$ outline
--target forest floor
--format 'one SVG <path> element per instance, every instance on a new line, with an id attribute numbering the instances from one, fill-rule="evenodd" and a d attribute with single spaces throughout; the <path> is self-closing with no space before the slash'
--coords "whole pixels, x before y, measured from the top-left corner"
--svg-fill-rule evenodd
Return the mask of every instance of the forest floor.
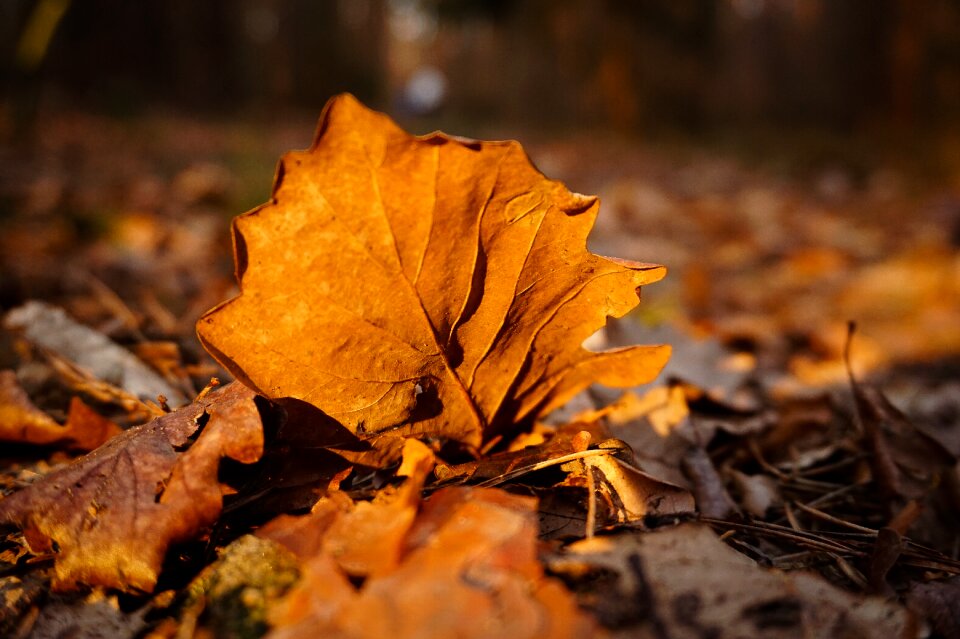
<path id="1" fill-rule="evenodd" d="M 600 409 L 606 432 L 632 446 L 639 469 L 694 494 L 700 527 L 674 529 L 648 519 L 643 543 L 610 521 L 597 536 L 567 527 L 552 532 L 542 511 L 540 561 L 547 573 L 559 578 L 600 625 L 623 636 L 682 637 L 828 635 L 850 630 L 850 636 L 958 636 L 960 625 L 960 242 L 960 175 L 917 178 L 904 164 L 816 159 L 796 168 L 689 146 L 651 147 L 641 141 L 586 135 L 524 144 L 537 168 L 576 191 L 600 195 L 600 215 L 588 246 L 596 253 L 667 265 L 670 274 L 644 290 L 640 307 L 587 342 L 590 349 L 639 343 L 671 343 L 674 355 L 657 381 L 628 394 L 596 386 L 551 420 L 558 424 Z M 40 299 L 130 350 L 188 399 L 214 378 L 231 378 L 200 346 L 193 328 L 201 314 L 236 293 L 229 228 L 230 218 L 268 199 L 275 162 L 285 150 L 308 147 L 314 124 L 300 116 L 270 124 L 209 120 L 161 114 L 120 121 L 82 113 L 58 113 L 38 120 L 35 134 L 0 147 L 0 313 Z M 70 626 L 81 636 L 96 635 L 81 609 L 95 600 L 47 594 L 49 562 L 33 562 L 12 530 L 0 550 L 1 634 L 53 636 Z M 23 342 L 23 329 L 0 331 L 0 370 L 11 370 L 34 405 L 62 424 L 76 393 L 124 428 L 138 421 L 81 374 L 64 374 L 63 355 Z M 184 623 L 186 604 L 110 594 L 115 637 L 166 631 L 159 618 Z M 7 494 L 74 457 L 57 449 L 4 443 L 0 485 Z M 230 635 L 209 616 L 192 613 L 194 623 Z M 645 569 L 629 571 L 636 556 Z"/>

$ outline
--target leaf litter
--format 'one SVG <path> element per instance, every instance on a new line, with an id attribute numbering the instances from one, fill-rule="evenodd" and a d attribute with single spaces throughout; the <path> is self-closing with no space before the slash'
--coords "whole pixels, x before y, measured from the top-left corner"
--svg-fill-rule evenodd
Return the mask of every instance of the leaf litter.
<path id="1" fill-rule="evenodd" d="M 687 352 L 660 385 L 618 396 L 591 383 L 628 388 L 651 380 L 667 358 L 663 347 L 635 347 L 632 324 L 607 325 L 600 354 L 580 347 L 597 329 L 637 304 L 636 287 L 663 277 L 662 267 L 596 257 L 584 248 L 598 203 L 541 176 L 515 143 L 471 143 L 438 134 L 415 138 L 347 96 L 327 106 L 313 147 L 284 156 L 271 202 L 234 221 L 234 247 L 241 294 L 205 315 L 197 327 L 204 345 L 240 382 L 190 398 L 215 371 L 158 296 L 138 293 L 138 310 L 87 277 L 92 297 L 69 300 L 75 315 L 114 333 L 114 341 L 39 302 L 10 316 L 16 357 L 5 356 L 0 389 L 0 435 L 18 447 L 7 451 L 0 514 L 8 532 L 0 548 L 1 632 L 23 636 L 65 632 L 92 637 L 109 625 L 116 636 L 384 636 L 664 636 L 951 636 L 956 634 L 960 476 L 948 395 L 928 407 L 938 418 L 918 424 L 879 390 L 850 376 L 847 387 L 796 394 L 802 375 L 756 380 L 743 353 L 714 369 L 724 343 L 748 344 L 761 357 L 772 329 L 741 321 L 719 321 L 715 339 Z M 941 323 L 952 311 L 948 297 L 916 320 L 936 342 L 897 345 L 902 352 L 949 351 L 952 343 Z M 181 313 L 189 315 L 225 297 L 229 287 L 211 281 Z M 97 347 L 83 353 L 36 328 L 48 320 Z M 808 278 L 840 259 L 829 251 L 790 262 Z M 932 265 L 922 291 L 950 292 Z M 793 306 L 767 315 L 779 322 L 804 315 Z M 585 388 L 562 417 L 542 418 Z M 863 303 L 848 287 L 839 294 L 845 309 Z M 877 358 L 877 341 L 864 338 L 863 353 Z M 201 199 L 186 197 L 177 206 L 200 206 Z M 165 267 L 184 262 L 154 254 Z M 783 272 L 791 287 L 800 272 Z"/>

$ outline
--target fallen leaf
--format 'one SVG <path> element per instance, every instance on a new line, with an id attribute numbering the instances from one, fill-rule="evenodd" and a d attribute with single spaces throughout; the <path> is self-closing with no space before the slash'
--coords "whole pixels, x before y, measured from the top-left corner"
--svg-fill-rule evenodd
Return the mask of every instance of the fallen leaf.
<path id="1" fill-rule="evenodd" d="M 121 388 L 140 399 L 153 400 L 162 394 L 172 406 L 177 406 L 187 403 L 187 398 L 131 353 L 102 334 L 73 320 L 61 309 L 39 301 L 30 301 L 8 312 L 4 319 L 4 325 L 7 329 L 20 332 L 26 340 L 56 354 L 87 371 L 97 378 Z"/>
<path id="2" fill-rule="evenodd" d="M 857 381 L 851 365 L 850 350 L 856 326 L 852 322 L 848 327 L 848 336 L 844 357 L 849 383 L 855 402 L 855 421 L 864 439 L 865 446 L 871 453 L 870 462 L 874 477 L 884 495 L 889 499 L 915 499 L 925 496 L 938 487 L 957 462 L 956 458 L 936 439 L 923 430 L 916 427 L 912 421 L 890 402 L 880 388 Z"/>
<path id="3" fill-rule="evenodd" d="M 283 544 L 294 553 L 306 559 L 322 551 L 335 558 L 339 568 L 345 573 L 355 576 L 365 576 L 395 568 L 403 549 L 403 540 L 416 515 L 424 483 L 435 462 L 434 454 L 425 444 L 410 438 L 404 444 L 402 462 L 397 474 L 407 477 L 400 487 L 388 486 L 380 490 L 372 500 L 355 502 L 345 493 L 339 490 L 339 483 L 350 471 L 344 471 L 331 482 L 326 495 L 316 501 L 308 515 L 298 517 L 285 515 L 275 518 L 257 531 L 258 536 Z"/>
<path id="4" fill-rule="evenodd" d="M 55 551 L 53 588 L 67 590 L 79 584 L 98 585 L 129 591 L 151 591 L 169 544 L 192 539 L 217 519 L 222 505 L 222 491 L 216 477 L 221 456 L 247 463 L 255 462 L 262 454 L 263 434 L 253 392 L 236 382 L 184 408 L 122 433 L 91 453 L 0 500 L 0 522 L 17 524 L 34 552 Z M 203 424 L 202 432 L 190 443 Z"/>
<path id="5" fill-rule="evenodd" d="M 869 560 L 869 570 L 867 575 L 871 592 L 889 597 L 896 597 L 896 592 L 887 581 L 887 576 L 890 570 L 896 563 L 905 545 L 901 536 L 897 531 L 891 528 L 880 528 L 878 532 L 874 547 Z"/>
<path id="6" fill-rule="evenodd" d="M 272 639 L 321 636 L 378 637 L 532 637 L 554 638 L 591 636 L 594 629 L 591 620 L 578 609 L 570 594 L 555 579 L 545 578 L 537 557 L 536 500 L 512 495 L 499 490 L 455 487 L 435 492 L 408 530 L 399 564 L 366 579 L 358 589 L 353 586 L 339 567 L 336 555 L 326 551 L 308 559 L 302 567 L 302 578 L 270 616 L 274 629 L 268 636 Z"/>
<path id="7" fill-rule="evenodd" d="M 372 502 L 360 501 L 333 520 L 325 535 L 323 547 L 324 551 L 336 559 L 338 565 L 346 574 L 354 576 L 370 576 L 392 571 L 400 563 L 403 550 L 403 542 L 416 515 L 424 482 L 434 463 L 434 456 L 419 442 L 408 440 L 410 445 L 405 446 L 403 466 L 408 474 L 406 481 L 396 490 L 382 490 Z"/>
<path id="8" fill-rule="evenodd" d="M 624 441 L 635 453 L 635 462 L 638 468 L 662 480 L 689 488 L 689 482 L 680 469 L 681 461 L 693 442 L 697 440 L 698 432 L 688 416 L 690 412 L 682 389 L 676 386 L 656 386 L 640 397 L 627 391 L 617 401 L 598 412 L 597 418 L 602 417 L 612 436 Z"/>
<path id="9" fill-rule="evenodd" d="M 801 573 L 787 574 L 765 569 L 721 542 L 709 528 L 692 523 L 648 533 L 594 538 L 574 543 L 546 561 L 551 572 L 559 575 L 580 594 L 580 602 L 595 613 L 606 626 L 629 632 L 629 636 L 667 636 L 682 639 L 753 637 L 808 637 L 916 638 L 916 622 L 904 608 L 882 599 L 849 594 L 813 575 Z"/>
<path id="10" fill-rule="evenodd" d="M 132 639 L 139 636 L 147 624 L 144 618 L 145 610 L 127 611 L 122 609 L 116 595 L 107 595 L 101 590 L 95 590 L 85 596 L 53 597 L 40 608 L 39 614 L 29 627 L 29 638 L 34 639 L 55 639 L 65 637 L 109 637 L 115 639 Z M 28 629 L 22 628 L 17 629 L 22 633 Z M 26 636 L 25 634 L 17 634 L 12 636 Z"/>
<path id="11" fill-rule="evenodd" d="M 880 487 L 890 495 L 917 499 L 940 485 L 943 476 L 957 460 L 937 442 L 916 426 L 875 387 L 854 382 L 852 386 L 857 407 L 859 421 L 864 433 L 866 444 L 873 454 L 872 465 Z"/>
<path id="12" fill-rule="evenodd" d="M 490 487 L 499 485 L 539 470 L 553 466 L 559 466 L 587 450 L 591 442 L 592 433 L 581 429 L 592 425 L 575 423 L 568 425 L 555 432 L 541 443 L 516 450 L 501 451 L 473 460 L 452 466 L 437 464 L 434 473 L 440 485 L 445 486 L 465 483 Z"/>
<path id="13" fill-rule="evenodd" d="M 654 522 L 668 518 L 689 517 L 695 513 L 694 497 L 686 489 L 659 479 L 637 468 L 631 463 L 632 455 L 631 450 L 627 459 L 622 459 L 617 455 L 587 457 L 581 460 L 584 473 L 591 473 L 596 490 L 607 510 L 597 521 L 602 525 L 611 526 L 619 524 L 642 525 L 646 522 Z"/>
<path id="14" fill-rule="evenodd" d="M 599 421 L 570 423 L 561 427 L 544 443 L 514 451 L 505 451 L 452 467 L 438 464 L 435 472 L 440 486 L 463 484 L 485 487 L 512 485 L 535 494 L 541 501 L 541 534 L 552 539 L 578 537 L 599 527 L 609 528 L 627 525 L 642 527 L 664 519 L 690 516 L 695 512 L 693 498 L 687 489 L 646 472 L 637 466 L 634 451 L 624 442 L 609 437 L 609 430 Z M 545 473 L 559 469 L 566 475 L 561 482 L 545 482 Z M 602 439 L 596 444 L 590 444 L 593 439 Z"/>
<path id="15" fill-rule="evenodd" d="M 345 458 L 344 448 L 362 449 L 356 452 L 359 456 L 370 447 L 368 443 L 359 441 L 355 435 L 311 405 L 296 399 L 282 399 L 271 403 L 269 409 L 262 414 L 265 431 L 270 437 L 261 460 L 244 474 L 236 496 L 225 506 L 224 516 L 231 522 L 266 521 L 279 513 L 309 510 L 326 491 L 332 479 L 352 465 Z"/>
<path id="16" fill-rule="evenodd" d="M 740 495 L 740 502 L 745 510 L 751 515 L 758 518 L 763 518 L 772 506 L 782 506 L 783 500 L 776 480 L 768 474 L 756 474 L 750 475 L 731 468 L 730 475 Z"/>
<path id="17" fill-rule="evenodd" d="M 73 392 L 90 398 L 100 403 L 118 406 L 126 413 L 126 419 L 129 424 L 139 424 L 162 415 L 167 412 L 154 401 L 140 399 L 123 389 L 111 383 L 99 379 L 87 369 L 81 367 L 52 351 L 40 347 L 39 352 L 63 386 Z"/>
<path id="18" fill-rule="evenodd" d="M 93 450 L 112 437 L 120 433 L 121 429 L 111 421 L 98 414 L 77 397 L 72 398 L 66 423 L 62 426 L 34 405 L 19 384 L 14 371 L 0 371 L 0 441 L 40 445 L 61 446 L 74 450 L 87 451 Z"/>
<path id="19" fill-rule="evenodd" d="M 737 510 L 736 504 L 728 492 L 720 475 L 706 450 L 698 446 L 691 446 L 682 460 L 682 467 L 692 485 L 692 491 L 695 497 L 697 508 L 703 516 L 712 518 L 725 519 Z"/>
<path id="20" fill-rule="evenodd" d="M 591 354 L 580 345 L 612 316 L 621 317 L 638 303 L 637 287 L 663 278 L 664 267 L 596 256 L 586 251 L 586 239 L 599 209 L 596 198 L 575 194 L 536 171 L 517 142 L 467 142 L 438 133 L 418 138 L 408 135 L 385 116 L 367 109 L 345 94 L 327 104 L 311 149 L 285 155 L 279 166 L 271 202 L 234 220 L 234 250 L 241 295 L 215 308 L 198 322 L 198 333 L 206 349 L 244 383 L 271 398 L 292 397 L 308 401 L 358 434 L 396 429 L 400 435 L 428 434 L 477 445 L 497 434 L 519 430 L 594 382 L 618 387 L 635 385 L 653 379 L 668 357 L 669 347 L 632 346 Z"/>

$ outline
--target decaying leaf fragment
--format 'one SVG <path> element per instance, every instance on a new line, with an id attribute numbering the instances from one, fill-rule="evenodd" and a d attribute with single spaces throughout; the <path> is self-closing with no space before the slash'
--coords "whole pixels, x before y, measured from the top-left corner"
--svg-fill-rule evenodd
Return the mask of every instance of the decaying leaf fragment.
<path id="1" fill-rule="evenodd" d="M 411 137 L 385 116 L 367 109 L 347 94 L 327 104 L 313 146 L 306 151 L 289 153 L 281 160 L 271 202 L 234 220 L 235 264 L 243 293 L 209 312 L 197 325 L 203 345 L 241 380 L 269 397 L 294 397 L 311 403 L 358 434 L 396 428 L 403 435 L 431 434 L 473 444 L 527 422 L 557 406 L 593 382 L 619 387 L 640 384 L 654 377 L 668 357 L 668 347 L 633 346 L 592 354 L 580 345 L 611 316 L 622 316 L 638 303 L 637 288 L 664 276 L 664 267 L 596 256 L 586 251 L 586 239 L 599 209 L 596 198 L 575 194 L 536 171 L 517 142 L 466 142 L 438 133 L 423 137 Z"/>
<path id="2" fill-rule="evenodd" d="M 122 431 L 117 425 L 95 412 L 78 397 L 74 397 L 71 401 L 66 423 L 62 426 L 34 405 L 19 384 L 14 371 L 0 371 L 0 442 L 11 442 L 41 445 L 54 445 L 81 451 L 92 450 Z"/>
<path id="3" fill-rule="evenodd" d="M 78 397 L 74 397 L 71 401 L 66 423 L 61 425 L 33 404 L 19 383 L 13 371 L 0 371 L 0 442 L 23 443 L 47 446 L 60 446 L 74 450 L 87 451 L 92 450 L 121 431 L 117 425 L 96 413 Z"/>
<path id="4" fill-rule="evenodd" d="M 645 520 L 654 521 L 665 518 L 676 518 L 693 515 L 695 508 L 693 496 L 684 488 L 656 478 L 636 467 L 633 462 L 633 451 L 619 440 L 609 440 L 600 444 L 600 448 L 618 446 L 623 447 L 615 454 L 585 457 L 564 466 L 571 474 L 566 483 L 585 485 L 591 493 L 588 498 L 599 502 L 596 523 L 607 526 L 623 524 L 642 525 Z M 592 535 L 594 520 L 587 522 Z"/>
<path id="5" fill-rule="evenodd" d="M 55 551 L 54 588 L 67 590 L 77 584 L 98 585 L 129 591 L 152 591 L 168 545 L 190 539 L 215 521 L 222 507 L 222 490 L 216 478 L 221 456 L 247 463 L 255 462 L 262 453 L 263 433 L 253 391 L 235 382 L 184 408 L 122 433 L 91 453 L 0 501 L 0 523 L 12 523 L 22 528 L 33 552 Z M 191 445 L 190 440 L 202 426 L 202 431 Z M 185 453 L 176 452 L 189 445 Z"/>

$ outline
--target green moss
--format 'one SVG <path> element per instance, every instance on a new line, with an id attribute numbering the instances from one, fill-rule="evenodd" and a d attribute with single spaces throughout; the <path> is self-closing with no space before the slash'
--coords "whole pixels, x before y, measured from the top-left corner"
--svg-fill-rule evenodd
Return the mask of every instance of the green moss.
<path id="1" fill-rule="evenodd" d="M 230 639 L 257 639 L 268 631 L 267 612 L 300 577 L 296 557 L 280 545 L 246 534 L 223 549 L 218 559 L 204 570 L 188 587 L 186 600 L 182 609 L 181 623 L 193 623 L 211 630 L 215 636 Z"/>

